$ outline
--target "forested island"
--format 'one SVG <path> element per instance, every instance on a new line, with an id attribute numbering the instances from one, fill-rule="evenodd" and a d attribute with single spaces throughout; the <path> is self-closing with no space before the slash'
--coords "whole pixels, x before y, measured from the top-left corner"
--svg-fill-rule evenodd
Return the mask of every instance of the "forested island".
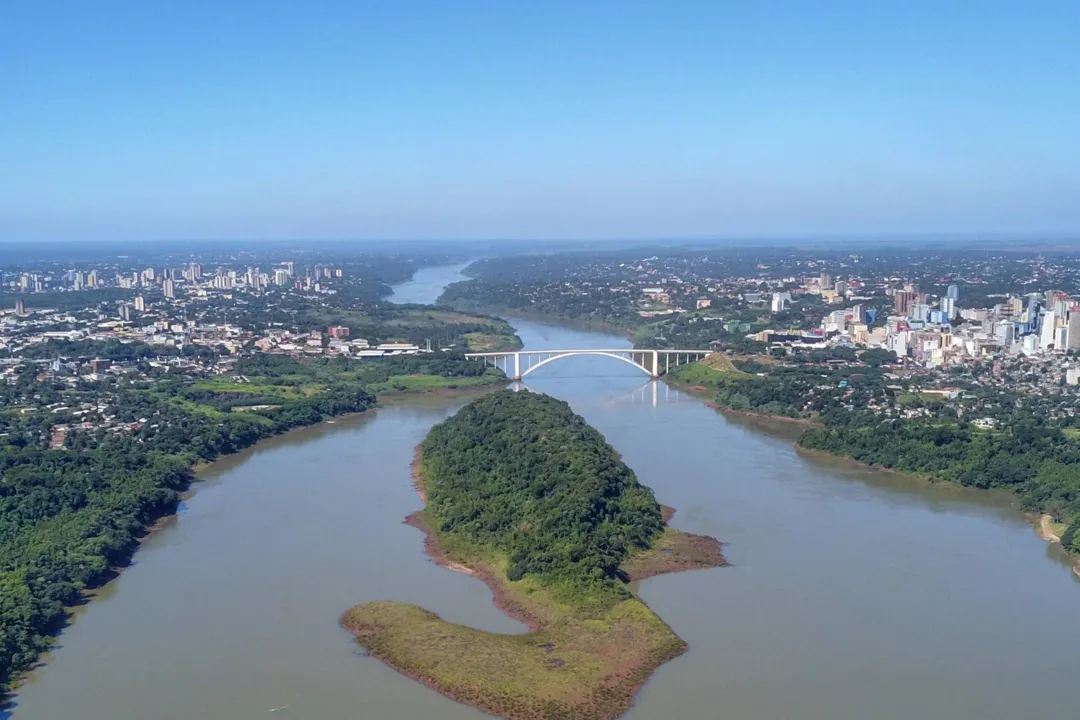
<path id="1" fill-rule="evenodd" d="M 723 565 L 719 542 L 666 527 L 671 511 L 662 507 L 604 439 L 564 402 L 532 392 L 498 391 L 471 402 L 451 418 L 434 427 L 418 449 L 413 478 L 427 506 L 407 519 L 427 534 L 427 551 L 441 564 L 478 576 L 493 590 L 496 605 L 531 628 L 526 635 L 496 634 L 450 623 L 415 605 L 392 602 L 367 603 L 348 610 L 340 620 L 371 654 L 401 672 L 458 701 L 513 720 L 598 720 L 617 717 L 629 708 L 635 692 L 657 666 L 684 652 L 687 645 L 633 593 L 632 581 L 666 572 Z"/>
<path id="2" fill-rule="evenodd" d="M 0 384 L 0 561 L 0 689 L 35 661 L 67 619 L 67 607 L 79 601 L 83 591 L 101 584 L 128 561 L 140 538 L 157 520 L 174 511 L 181 494 L 195 479 L 196 467 L 245 448 L 262 439 L 346 413 L 362 412 L 376 405 L 376 394 L 494 385 L 505 382 L 504 374 L 456 354 L 438 353 L 357 362 L 343 358 L 324 358 L 302 361 L 285 356 L 255 355 L 237 360 L 232 376 L 195 377 L 144 363 L 137 380 L 106 378 L 64 386 L 28 367 L 9 384 Z M 65 435 L 56 434 L 57 420 L 85 405 L 109 420 L 90 429 L 72 421 Z M 123 346 L 128 354 L 139 349 Z"/>
<path id="3" fill-rule="evenodd" d="M 674 369 L 666 379 L 682 386 L 708 392 L 720 409 L 801 420 L 806 424 L 796 443 L 802 449 L 850 458 L 871 466 L 913 473 L 931 480 L 952 482 L 979 489 L 1004 488 L 1017 494 L 1022 510 L 1046 515 L 1048 528 L 1068 551 L 1080 555 L 1080 431 L 1072 418 L 1058 421 L 1047 418 L 1040 398 L 1005 397 L 994 391 L 993 416 L 973 415 L 972 406 L 987 414 L 988 403 L 976 396 L 965 397 L 957 391 L 923 392 L 902 382 L 880 364 L 886 357 L 875 351 L 865 351 L 859 367 L 846 364 L 831 366 L 803 358 L 803 362 L 745 360 L 738 362 L 718 361 L 722 356 Z"/>

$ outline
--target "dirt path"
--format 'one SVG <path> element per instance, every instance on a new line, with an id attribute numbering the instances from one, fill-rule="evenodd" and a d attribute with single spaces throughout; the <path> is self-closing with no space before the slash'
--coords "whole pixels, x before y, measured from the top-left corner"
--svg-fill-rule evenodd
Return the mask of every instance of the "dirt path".
<path id="1" fill-rule="evenodd" d="M 1040 518 L 1040 536 L 1046 541 L 1054 543 L 1060 543 L 1060 537 L 1053 531 L 1051 523 L 1053 519 L 1051 515 L 1047 514 L 1043 514 Z"/>

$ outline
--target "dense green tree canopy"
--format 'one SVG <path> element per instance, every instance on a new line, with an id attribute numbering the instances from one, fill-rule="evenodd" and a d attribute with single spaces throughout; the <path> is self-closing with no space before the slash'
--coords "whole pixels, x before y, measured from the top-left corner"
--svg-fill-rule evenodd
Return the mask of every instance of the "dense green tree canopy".
<path id="1" fill-rule="evenodd" d="M 599 433 L 572 411 L 568 404 L 545 395 L 528 392 L 501 391 L 476 400 L 432 430 L 422 445 L 423 469 L 429 510 L 440 530 L 492 545 L 509 554 L 509 578 L 514 581 L 529 573 L 574 582 L 615 584 L 622 560 L 635 548 L 646 548 L 663 529 L 661 511 L 651 490 L 641 484 Z"/>

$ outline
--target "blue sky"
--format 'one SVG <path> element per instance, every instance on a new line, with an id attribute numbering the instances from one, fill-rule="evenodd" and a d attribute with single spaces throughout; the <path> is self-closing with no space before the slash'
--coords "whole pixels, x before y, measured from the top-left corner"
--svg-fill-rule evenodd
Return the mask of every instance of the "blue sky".
<path id="1" fill-rule="evenodd" d="M 1073 0 L 740 1 L 518 0 L 275 2 L 271 0 L 7 2 L 0 25 L 0 240 L 128 240 L 173 238 L 611 238 L 867 235 L 902 233 L 1057 234 L 1080 230 L 1080 2 Z"/>

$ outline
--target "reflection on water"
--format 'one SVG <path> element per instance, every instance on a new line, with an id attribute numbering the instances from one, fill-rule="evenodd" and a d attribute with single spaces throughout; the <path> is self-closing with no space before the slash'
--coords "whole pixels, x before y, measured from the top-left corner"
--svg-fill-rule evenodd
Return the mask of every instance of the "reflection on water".
<path id="1" fill-rule="evenodd" d="M 860 719 L 1069 717 L 1074 700 L 1067 649 L 1080 644 L 1079 587 L 1004 496 L 921 482 L 798 453 L 791 446 L 797 428 L 728 417 L 610 357 L 579 357 L 555 362 L 530 375 L 524 387 L 566 399 L 607 437 L 662 502 L 677 508 L 676 526 L 723 539 L 732 567 L 653 578 L 642 584 L 643 598 L 690 643 L 690 652 L 658 670 L 627 717 L 635 720 Z M 419 603 L 454 621 L 505 633 L 522 627 L 496 610 L 482 582 L 434 566 L 423 553 L 421 534 L 400 521 L 421 505 L 408 476 L 413 449 L 432 425 L 455 411 L 463 399 L 421 398 L 284 436 L 207 469 L 176 522 L 147 540 L 134 565 L 84 609 L 61 638 L 62 647 L 17 695 L 14 720 L 70 717 L 85 720 L 254 719 L 280 706 L 282 718 L 397 720 L 483 718 L 365 657 L 335 621 L 341 612 L 357 602 L 389 598 Z M 620 347 L 622 337 L 514 320 L 527 347 Z M 396 297 L 429 299 L 440 285 L 432 270 L 418 287 L 401 289 Z"/>

